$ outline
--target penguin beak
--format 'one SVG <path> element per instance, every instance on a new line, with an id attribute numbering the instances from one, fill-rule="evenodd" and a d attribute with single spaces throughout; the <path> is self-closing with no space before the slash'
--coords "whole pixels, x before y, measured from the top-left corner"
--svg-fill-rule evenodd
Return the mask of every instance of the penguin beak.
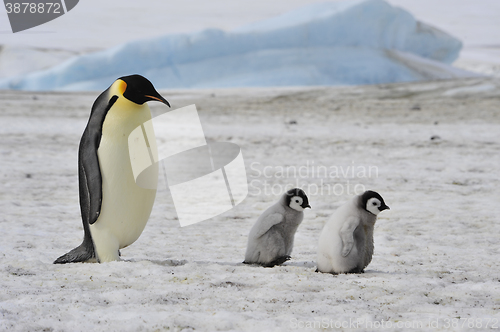
<path id="1" fill-rule="evenodd" d="M 388 209 L 386 210 L 390 210 L 390 207 L 384 204 L 384 205 L 379 208 L 380 212 L 381 211 Z"/>
<path id="2" fill-rule="evenodd" d="M 308 204 L 302 207 L 305 209 L 306 208 L 310 208 L 311 210 L 311 206 Z"/>
<path id="3" fill-rule="evenodd" d="M 161 102 L 165 104 L 170 107 L 171 107 L 168 101 L 162 97 L 162 96 L 158 94 L 157 96 L 145 95 L 145 97 L 150 98 L 152 100 L 160 101 Z"/>

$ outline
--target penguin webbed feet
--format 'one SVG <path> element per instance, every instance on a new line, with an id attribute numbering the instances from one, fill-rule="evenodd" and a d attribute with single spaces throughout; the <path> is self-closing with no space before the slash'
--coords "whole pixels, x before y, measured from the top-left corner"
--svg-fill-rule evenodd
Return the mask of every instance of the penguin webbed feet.
<path id="1" fill-rule="evenodd" d="M 291 259 L 291 256 L 285 255 L 287 256 L 281 256 L 274 260 L 269 263 L 265 264 L 263 264 L 264 267 L 268 267 L 269 268 L 273 267 L 277 265 L 280 265 L 287 261 Z"/>
<path id="2" fill-rule="evenodd" d="M 54 261 L 53 264 L 64 264 L 68 263 L 87 262 L 94 262 L 96 259 L 93 246 L 91 242 L 84 241 L 81 245 L 75 248 L 69 252 L 61 256 Z"/>
<path id="3" fill-rule="evenodd" d="M 74 263 L 97 262 L 97 261 L 93 255 L 89 255 L 88 253 L 84 252 L 79 252 L 73 250 L 61 256 L 54 261 L 53 264 L 61 264 Z"/>
<path id="4" fill-rule="evenodd" d="M 360 274 L 364 273 L 364 268 L 360 268 L 356 267 L 357 268 L 352 269 L 349 271 L 344 274 Z"/>
<path id="5" fill-rule="evenodd" d="M 291 260 L 291 256 L 282 256 L 268 263 L 250 262 L 244 261 L 241 263 L 246 264 L 253 265 L 257 265 L 268 268 L 271 268 L 275 266 L 280 265 L 289 260 L 290 258 Z"/>
<path id="6" fill-rule="evenodd" d="M 340 273 L 335 272 L 331 271 L 333 272 L 327 272 L 319 271 L 319 268 L 318 268 L 314 271 L 317 273 L 321 273 L 330 274 L 334 276 L 336 276 Z"/>
<path id="7" fill-rule="evenodd" d="M 319 271 L 318 267 L 315 271 L 317 273 L 327 273 L 331 274 L 335 276 L 339 274 L 360 274 L 364 273 L 364 268 L 355 268 L 350 270 L 346 272 L 333 272 L 335 271 L 329 272 L 325 272 Z"/>

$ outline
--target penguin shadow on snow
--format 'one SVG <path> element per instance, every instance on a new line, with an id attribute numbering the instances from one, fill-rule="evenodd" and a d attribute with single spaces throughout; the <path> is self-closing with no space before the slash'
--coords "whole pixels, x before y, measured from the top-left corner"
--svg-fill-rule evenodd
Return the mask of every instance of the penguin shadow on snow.
<path id="1" fill-rule="evenodd" d="M 230 262 L 226 262 L 208 261 L 194 261 L 193 263 L 200 265 L 207 265 L 214 264 L 224 266 L 239 266 L 243 265 L 242 263 Z"/>
<path id="2" fill-rule="evenodd" d="M 227 266 L 240 267 L 245 266 L 259 268 L 265 268 L 293 266 L 298 267 L 312 268 L 317 267 L 315 263 L 311 261 L 307 262 L 287 262 L 283 264 L 277 264 L 270 266 L 266 266 L 259 264 L 250 264 L 242 262 L 228 262 L 206 261 L 193 261 L 192 263 L 199 265 L 210 265 L 214 264 L 216 265 Z M 157 265 L 166 266 L 182 266 L 190 263 L 186 260 L 182 260 L 168 259 L 166 260 L 139 260 L 142 261 L 147 261 Z M 127 260 L 127 262 L 137 262 L 134 260 Z"/>
<path id="3" fill-rule="evenodd" d="M 290 261 L 292 262 L 287 262 L 282 265 L 285 266 L 292 266 L 297 267 L 312 268 L 316 268 L 316 263 L 313 261 Z"/>
<path id="4" fill-rule="evenodd" d="M 320 271 L 316 268 L 314 272 L 314 273 L 318 273 L 320 275 L 334 276 L 335 277 L 339 275 L 351 275 L 360 277 L 367 278 L 375 277 L 380 275 L 384 275 L 395 274 L 390 272 L 375 270 L 364 270 L 360 272 L 338 272 L 340 273 L 332 272 L 322 272 Z M 317 266 L 315 264 L 314 267 L 316 267 Z"/>
<path id="5" fill-rule="evenodd" d="M 168 259 L 164 260 L 145 260 L 143 261 L 148 261 L 154 264 L 164 266 L 182 266 L 188 263 L 188 261 L 186 260 L 179 260 L 171 259 Z"/>
<path id="6" fill-rule="evenodd" d="M 277 264 L 272 264 L 264 265 L 256 263 L 234 262 L 225 262 L 203 261 L 195 261 L 194 263 L 202 265 L 206 265 L 213 264 L 224 266 L 249 267 L 256 268 L 269 268 L 284 267 L 291 266 L 296 267 L 313 268 L 317 267 L 315 263 L 311 261 L 307 262 L 303 261 L 304 262 L 291 262 L 287 261 Z"/>
<path id="7" fill-rule="evenodd" d="M 209 265 L 214 264 L 224 266 L 243 266 L 247 265 L 243 263 L 232 262 L 228 262 L 206 261 L 194 261 L 190 262 L 186 260 L 185 260 L 166 259 L 168 260 L 144 260 L 147 261 L 152 262 L 153 264 L 165 266 L 181 266 L 185 265 L 189 263 L 193 263 L 199 265 Z"/>

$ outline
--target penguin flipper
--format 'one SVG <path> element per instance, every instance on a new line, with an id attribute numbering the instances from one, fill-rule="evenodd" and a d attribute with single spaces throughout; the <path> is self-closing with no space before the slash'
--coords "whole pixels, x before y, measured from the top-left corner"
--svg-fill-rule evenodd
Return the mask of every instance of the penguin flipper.
<path id="1" fill-rule="evenodd" d="M 355 217 L 350 217 L 345 221 L 340 230 L 340 235 L 342 242 L 342 257 L 348 256 L 352 249 L 354 245 L 354 231 L 358 226 L 360 222 L 359 218 Z"/>
<path id="2" fill-rule="evenodd" d="M 88 158 L 81 161 L 79 176 L 80 180 L 80 201 L 82 216 L 85 222 L 92 224 L 96 222 L 100 213 L 102 198 L 102 179 L 100 171 L 99 164 L 97 157 L 97 150 L 96 152 L 95 158 Z"/>
<path id="3" fill-rule="evenodd" d="M 78 164 L 79 191 L 80 207 L 84 231 L 84 239 L 81 245 L 56 259 L 53 264 L 60 264 L 80 262 L 85 262 L 95 258 L 94 247 L 90 231 L 90 224 L 95 223 L 100 212 L 102 197 L 102 181 L 97 154 L 97 150 L 99 142 L 97 142 L 97 147 L 91 143 L 91 137 L 90 120 L 80 142 Z"/>
<path id="4" fill-rule="evenodd" d="M 265 218 L 263 218 L 258 224 L 258 228 L 254 234 L 255 238 L 259 238 L 265 234 L 275 225 L 280 223 L 284 221 L 285 219 L 284 215 L 280 213 L 273 213 L 263 217 Z"/>
<path id="5" fill-rule="evenodd" d="M 102 103 L 107 95 L 106 91 L 101 94 L 93 105 L 91 115 L 89 121 L 80 141 L 79 152 L 79 178 L 80 200 L 82 218 L 90 224 L 94 224 L 97 220 L 100 214 L 102 199 L 102 179 L 97 151 L 100 145 L 102 133 L 102 127 L 106 114 L 119 97 L 114 96 L 106 103 Z"/>
<path id="6" fill-rule="evenodd" d="M 113 95 L 108 102 L 109 88 L 97 98 L 92 107 L 90 118 L 82 136 L 79 147 L 78 158 L 79 192 L 80 206 L 84 232 L 84 239 L 81 245 L 55 260 L 53 264 L 60 264 L 76 262 L 84 262 L 96 259 L 93 242 L 90 231 L 90 225 L 95 223 L 99 216 L 101 210 L 102 196 L 102 179 L 97 151 L 100 144 L 102 133 L 102 126 L 107 113 L 119 97 Z"/>

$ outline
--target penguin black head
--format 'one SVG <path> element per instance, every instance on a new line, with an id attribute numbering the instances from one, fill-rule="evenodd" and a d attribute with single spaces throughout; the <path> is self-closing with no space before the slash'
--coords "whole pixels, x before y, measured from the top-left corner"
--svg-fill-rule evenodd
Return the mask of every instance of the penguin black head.
<path id="1" fill-rule="evenodd" d="M 136 75 L 124 76 L 117 79 L 123 82 L 120 87 L 121 92 L 123 96 L 128 100 L 139 105 L 141 105 L 149 101 L 153 101 L 153 100 L 162 102 L 170 107 L 169 102 L 160 95 L 156 90 L 151 82 L 143 76 L 135 74 Z"/>
<path id="2" fill-rule="evenodd" d="M 286 195 L 285 202 L 286 206 L 287 206 L 295 210 L 300 212 L 302 211 L 306 208 L 311 208 L 308 201 L 308 197 L 306 195 L 304 191 L 298 188 L 295 188 L 290 190 L 284 195 Z"/>
<path id="3" fill-rule="evenodd" d="M 361 208 L 362 208 L 371 213 L 375 215 L 377 215 L 382 211 L 391 208 L 385 204 L 384 200 L 381 196 L 381 195 L 376 192 L 372 191 L 368 190 L 370 191 L 365 191 L 361 196 Z"/>

